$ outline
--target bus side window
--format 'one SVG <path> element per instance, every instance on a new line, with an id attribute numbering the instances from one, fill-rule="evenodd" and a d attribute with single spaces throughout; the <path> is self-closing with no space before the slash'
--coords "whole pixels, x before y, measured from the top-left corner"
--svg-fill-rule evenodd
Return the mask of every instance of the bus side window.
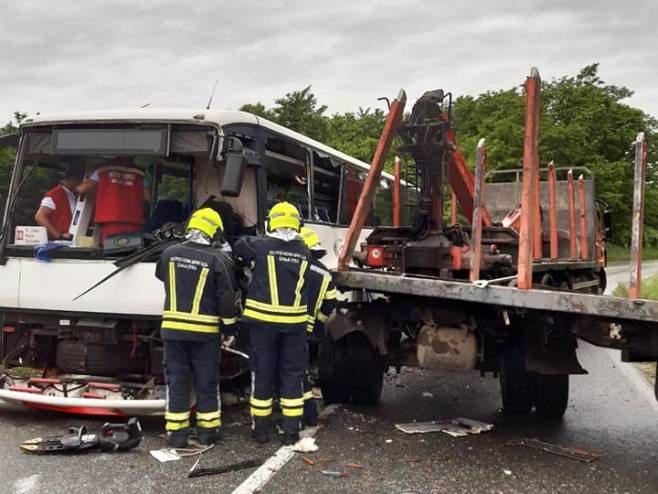
<path id="1" fill-rule="evenodd" d="M 345 225 L 349 225 L 355 212 L 356 206 L 365 182 L 366 173 L 350 166 L 343 166 L 344 173 L 340 219 L 340 224 Z M 372 211 L 364 223 L 368 226 L 372 225 Z"/>
<path id="2" fill-rule="evenodd" d="M 268 137 L 265 143 L 265 152 L 263 158 L 267 171 L 267 210 L 279 201 L 288 201 L 296 206 L 304 218 L 309 218 L 308 186 L 307 182 L 308 172 L 308 151 L 293 141 L 278 137 Z"/>
<path id="3" fill-rule="evenodd" d="M 312 219 L 316 221 L 335 224 L 338 219 L 338 206 L 340 190 L 341 166 L 340 162 L 333 160 L 328 156 L 322 155 L 313 150 L 313 212 Z"/>

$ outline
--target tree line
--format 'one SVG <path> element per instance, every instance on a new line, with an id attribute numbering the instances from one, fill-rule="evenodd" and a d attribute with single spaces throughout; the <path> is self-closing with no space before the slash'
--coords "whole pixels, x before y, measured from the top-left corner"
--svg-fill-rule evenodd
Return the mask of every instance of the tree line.
<path id="1" fill-rule="evenodd" d="M 597 63 L 582 68 L 575 76 L 566 76 L 542 82 L 542 106 L 539 152 L 542 166 L 552 160 L 559 166 L 586 167 L 595 173 L 597 198 L 609 206 L 613 219 L 613 241 L 626 245 L 630 237 L 633 179 L 633 152 L 631 144 L 638 132 L 644 132 L 650 145 L 645 211 L 645 237 L 649 242 L 658 243 L 658 184 L 655 179 L 656 147 L 653 143 L 658 132 L 658 120 L 625 102 L 634 92 L 627 87 L 607 84 L 599 78 Z M 267 107 L 261 102 L 244 104 L 240 109 L 251 112 L 322 142 L 347 154 L 367 162 L 371 161 L 387 115 L 381 110 L 363 106 L 352 112 L 328 114 L 326 105 L 320 104 L 310 85 L 275 100 L 273 106 Z M 483 137 L 487 140 L 489 170 L 520 169 L 523 152 L 525 104 L 522 86 L 507 89 L 490 91 L 477 96 L 461 96 L 454 99 L 453 110 L 457 139 L 468 162 L 473 163 L 477 141 Z M 0 149 L 0 195 L 5 197 L 13 159 L 13 149 Z M 16 111 L 13 122 L 0 129 L 0 135 L 16 131 L 16 124 L 26 116 Z M 394 153 L 400 143 L 393 145 Z M 387 167 L 393 162 L 389 159 Z"/>

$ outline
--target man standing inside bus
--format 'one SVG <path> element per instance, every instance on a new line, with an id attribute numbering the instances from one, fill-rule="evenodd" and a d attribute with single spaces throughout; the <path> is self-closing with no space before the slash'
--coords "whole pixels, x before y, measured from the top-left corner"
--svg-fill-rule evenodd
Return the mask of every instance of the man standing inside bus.
<path id="1" fill-rule="evenodd" d="M 194 212 L 187 225 L 185 242 L 167 248 L 160 257 L 156 269 L 156 275 L 165 285 L 165 304 L 162 318 L 161 335 L 164 347 L 164 370 L 167 390 L 165 418 L 168 444 L 173 448 L 182 448 L 187 445 L 190 428 L 190 392 L 193 381 L 196 397 L 196 430 L 200 443 L 211 445 L 219 439 L 221 423 L 221 409 L 219 383 L 220 343 L 220 327 L 225 331 L 232 331 L 237 321 L 238 309 L 233 272 L 233 263 L 229 255 L 213 246 L 213 240 L 223 232 L 223 223 L 219 213 L 209 208 L 203 208 Z"/>
<path id="2" fill-rule="evenodd" d="M 259 443 L 268 442 L 272 426 L 272 413 L 274 389 L 278 385 L 282 414 L 283 444 L 293 444 L 298 440 L 303 412 L 303 398 L 302 383 L 306 366 L 306 356 L 307 290 L 306 285 L 307 269 L 311 261 L 311 255 L 300 236 L 301 218 L 299 211 L 291 203 L 281 202 L 272 207 L 268 215 L 265 237 L 242 237 L 235 243 L 234 252 L 239 262 L 252 269 L 252 277 L 248 289 L 241 324 L 249 333 L 250 345 L 250 361 L 252 372 L 252 394 L 250 400 L 252 420 L 252 437 Z"/>
<path id="3" fill-rule="evenodd" d="M 111 235 L 122 234 L 141 231 L 145 222 L 144 215 L 144 204 L 149 199 L 144 187 L 144 172 L 136 166 L 132 158 L 124 157 L 116 157 L 107 161 L 106 165 L 96 170 L 77 187 L 77 192 L 82 195 L 88 194 L 91 190 L 96 189 L 94 223 L 101 228 L 101 245 L 105 245 L 107 238 Z"/>
<path id="4" fill-rule="evenodd" d="M 71 165 L 67 165 L 61 173 L 61 178 L 57 186 L 46 192 L 35 215 L 35 221 L 42 227 L 46 228 L 49 240 L 70 240 L 72 236 L 69 231 L 76 202 L 76 195 L 74 191 L 80 182 L 80 174 Z"/>

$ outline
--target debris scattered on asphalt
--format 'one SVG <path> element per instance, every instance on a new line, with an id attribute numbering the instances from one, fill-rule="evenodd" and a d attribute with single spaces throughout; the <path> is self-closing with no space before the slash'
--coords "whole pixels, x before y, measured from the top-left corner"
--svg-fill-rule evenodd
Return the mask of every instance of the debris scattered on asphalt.
<path id="1" fill-rule="evenodd" d="M 393 440 L 391 439 L 387 439 L 386 438 L 385 443 L 389 444 L 393 442 Z"/>
<path id="2" fill-rule="evenodd" d="M 345 477 L 348 475 L 344 472 L 336 471 L 325 470 L 321 470 L 321 473 L 326 476 L 335 477 Z"/>
<path id="3" fill-rule="evenodd" d="M 159 450 L 149 450 L 150 455 L 161 463 L 179 460 L 182 458 L 172 449 L 164 448 Z"/>
<path id="4" fill-rule="evenodd" d="M 512 471 L 507 469 L 504 469 L 503 471 L 505 475 L 512 475 Z"/>
<path id="5" fill-rule="evenodd" d="M 296 452 L 303 453 L 307 453 L 319 451 L 319 447 L 316 443 L 314 437 L 303 437 L 296 443 L 292 446 L 292 450 Z"/>
<path id="6" fill-rule="evenodd" d="M 228 473 L 261 466 L 266 461 L 263 459 L 253 459 L 227 465 L 217 467 L 201 468 L 196 468 L 201 459 L 199 458 L 188 473 L 187 477 L 192 478 L 211 475 Z"/>
<path id="7" fill-rule="evenodd" d="M 433 398 L 434 396 L 434 394 L 428 391 L 424 391 L 422 394 L 422 397 L 429 398 Z"/>
<path id="8" fill-rule="evenodd" d="M 345 466 L 351 468 L 358 469 L 362 469 L 363 467 L 363 465 L 356 463 L 346 463 Z"/>
<path id="9" fill-rule="evenodd" d="M 302 461 L 307 464 L 312 466 L 315 465 L 315 461 L 302 455 L 301 458 Z"/>
<path id="10" fill-rule="evenodd" d="M 421 434 L 435 432 L 443 432 L 455 437 L 462 437 L 473 434 L 478 434 L 490 431 L 494 429 L 494 425 L 483 422 L 462 417 L 444 421 L 416 422 L 400 424 L 394 425 L 397 429 L 407 434 Z"/>
<path id="11" fill-rule="evenodd" d="M 579 448 L 573 448 L 554 444 L 538 440 L 539 439 L 526 439 L 528 438 L 517 441 L 512 441 L 506 444 L 509 446 L 524 446 L 567 458 L 586 463 L 592 462 L 600 458 L 600 454 L 589 451 Z"/>

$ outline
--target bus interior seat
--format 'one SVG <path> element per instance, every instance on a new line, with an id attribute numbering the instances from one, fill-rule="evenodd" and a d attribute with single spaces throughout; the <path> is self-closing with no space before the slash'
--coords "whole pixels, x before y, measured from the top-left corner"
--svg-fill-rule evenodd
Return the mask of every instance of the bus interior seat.
<path id="1" fill-rule="evenodd" d="M 183 205 L 179 200 L 161 199 L 156 202 L 153 212 L 145 224 L 143 230 L 145 232 L 152 232 L 167 223 L 172 222 L 178 223 L 184 221 L 186 217 Z"/>
<path id="2" fill-rule="evenodd" d="M 329 208 L 321 207 L 317 207 L 319 208 L 315 208 L 314 215 L 314 219 L 318 220 L 316 221 L 321 221 L 330 223 L 331 221 L 330 215 L 328 209 Z"/>

